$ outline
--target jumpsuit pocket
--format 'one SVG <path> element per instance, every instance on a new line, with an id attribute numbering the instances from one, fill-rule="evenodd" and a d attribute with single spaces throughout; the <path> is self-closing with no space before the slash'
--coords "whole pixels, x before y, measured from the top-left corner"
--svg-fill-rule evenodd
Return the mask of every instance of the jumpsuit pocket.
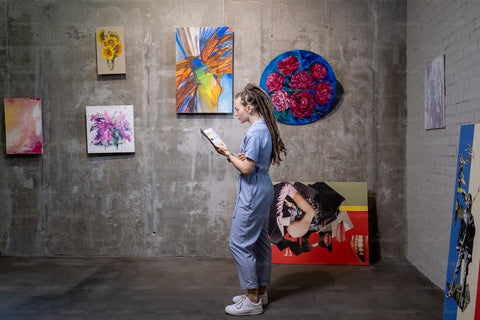
<path id="1" fill-rule="evenodd" d="M 238 187 L 238 193 L 236 201 L 236 208 L 234 213 L 234 217 L 239 212 L 248 212 L 252 211 L 254 207 L 255 199 L 257 197 L 257 193 L 258 187 L 256 182 L 257 178 L 253 175 L 249 176 L 241 176 Z"/>

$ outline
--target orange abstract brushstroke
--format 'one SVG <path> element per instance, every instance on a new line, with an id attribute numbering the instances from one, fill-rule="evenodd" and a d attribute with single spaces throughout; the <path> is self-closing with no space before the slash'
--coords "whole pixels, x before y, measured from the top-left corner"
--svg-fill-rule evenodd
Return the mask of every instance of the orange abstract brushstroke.
<path id="1" fill-rule="evenodd" d="M 201 60 L 205 62 L 205 64 L 210 64 L 207 62 L 212 60 L 212 58 L 215 59 L 219 60 L 218 56 L 219 57 L 222 57 L 224 53 L 232 49 L 229 47 L 217 50 L 216 49 L 219 45 L 220 43 L 224 43 L 233 39 L 233 34 L 225 34 L 220 38 L 218 38 L 218 32 L 217 30 L 214 34 L 207 42 L 201 53 Z M 212 57 L 212 53 L 216 50 L 216 54 Z"/>
<path id="2" fill-rule="evenodd" d="M 177 86 L 176 97 L 176 109 L 178 113 L 178 111 L 180 107 L 186 99 L 190 97 L 189 109 L 190 109 L 195 93 L 196 93 L 197 85 L 193 78 L 193 74 L 190 74 L 190 75 L 186 81 L 184 82 L 182 86 Z"/>
<path id="3" fill-rule="evenodd" d="M 176 65 L 176 87 L 179 87 L 180 84 L 185 81 L 186 78 L 188 78 L 192 71 L 191 70 L 192 63 L 191 60 L 185 60 L 178 62 Z"/>

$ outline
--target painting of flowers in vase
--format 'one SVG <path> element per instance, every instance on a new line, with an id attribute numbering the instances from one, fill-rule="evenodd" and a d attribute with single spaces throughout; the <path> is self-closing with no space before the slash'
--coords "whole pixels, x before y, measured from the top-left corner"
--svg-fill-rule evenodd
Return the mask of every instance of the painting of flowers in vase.
<path id="1" fill-rule="evenodd" d="M 97 57 L 97 75 L 120 74 L 126 74 L 125 51 L 125 47 L 124 28 L 120 26 L 118 27 L 101 27 L 96 29 Z"/>
<path id="2" fill-rule="evenodd" d="M 135 153 L 134 139 L 133 112 L 133 105 L 121 105 L 119 106 L 86 106 L 87 149 L 88 153 Z"/>

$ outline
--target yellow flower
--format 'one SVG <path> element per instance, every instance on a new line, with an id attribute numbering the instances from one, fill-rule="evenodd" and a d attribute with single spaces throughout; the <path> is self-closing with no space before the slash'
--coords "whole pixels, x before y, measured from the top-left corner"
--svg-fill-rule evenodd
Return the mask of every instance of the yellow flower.
<path id="1" fill-rule="evenodd" d="M 111 60 L 115 57 L 115 53 L 113 49 L 111 47 L 107 46 L 102 49 L 102 56 L 107 60 Z"/>
<path id="2" fill-rule="evenodd" d="M 120 42 L 116 44 L 113 48 L 113 49 L 115 52 L 115 56 L 118 56 L 122 54 L 122 45 Z"/>
<path id="3" fill-rule="evenodd" d="M 118 42 L 117 43 L 117 38 L 112 36 L 108 36 L 105 40 L 105 44 L 107 47 L 114 48 Z"/>
<path id="4" fill-rule="evenodd" d="M 105 31 L 106 30 L 102 29 L 98 32 L 97 36 L 97 40 L 103 47 L 105 40 Z"/>

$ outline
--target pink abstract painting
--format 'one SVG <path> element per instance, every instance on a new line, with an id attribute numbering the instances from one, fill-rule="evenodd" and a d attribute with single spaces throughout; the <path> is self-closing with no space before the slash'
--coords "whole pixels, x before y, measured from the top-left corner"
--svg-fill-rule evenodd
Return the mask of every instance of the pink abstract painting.
<path id="1" fill-rule="evenodd" d="M 43 154 L 42 114 L 41 105 L 41 98 L 4 98 L 5 118 L 6 142 L 6 154 Z"/>

